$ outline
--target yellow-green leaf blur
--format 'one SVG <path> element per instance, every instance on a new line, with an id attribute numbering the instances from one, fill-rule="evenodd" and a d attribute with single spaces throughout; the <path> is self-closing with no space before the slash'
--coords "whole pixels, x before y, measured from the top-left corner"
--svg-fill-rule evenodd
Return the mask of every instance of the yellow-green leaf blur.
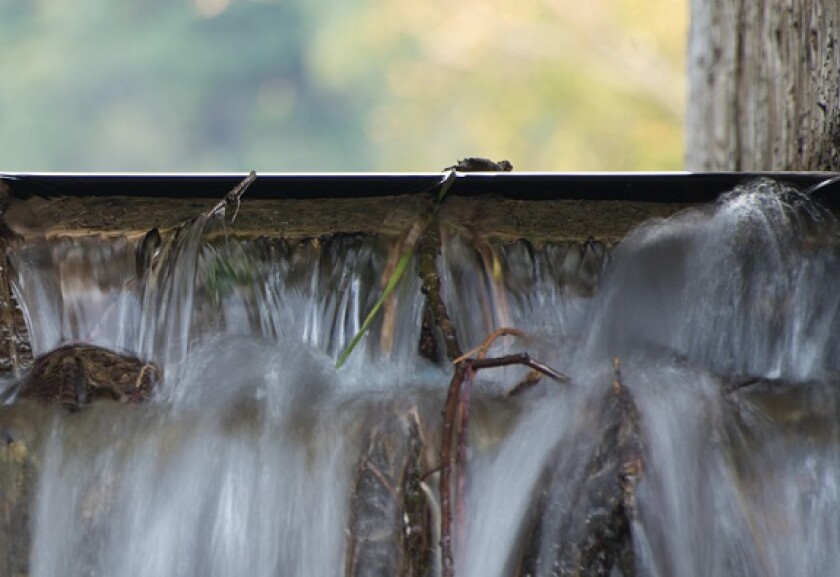
<path id="1" fill-rule="evenodd" d="M 56 0 L 0 2 L 0 69 L 4 78 L 0 99 L 0 171 L 68 170 L 149 171 L 233 170 L 286 171 L 436 171 L 467 155 L 511 160 L 516 171 L 561 170 L 670 170 L 682 168 L 682 133 L 685 86 L 684 59 L 688 3 L 663 0 L 463 0 L 459 2 L 392 0 L 193 0 L 186 2 L 143 0 L 68 2 Z"/>

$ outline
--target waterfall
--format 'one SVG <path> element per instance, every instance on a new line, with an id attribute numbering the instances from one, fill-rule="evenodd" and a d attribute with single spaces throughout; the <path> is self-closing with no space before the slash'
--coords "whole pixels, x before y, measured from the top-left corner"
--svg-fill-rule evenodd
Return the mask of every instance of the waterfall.
<path id="1" fill-rule="evenodd" d="M 763 179 L 737 189 L 717 201 L 644 223 L 615 245 L 601 242 L 502 240 L 442 224 L 442 248 L 437 262 L 446 303 L 463 350 L 471 349 L 498 327 L 516 327 L 525 335 L 498 338 L 487 353 L 492 357 L 522 351 L 572 377 L 566 385 L 544 378 L 520 394 L 509 393 L 530 371 L 519 365 L 476 372 L 463 471 L 457 469 L 453 486 L 465 487 L 452 527 L 456 576 L 565 575 L 735 576 L 832 574 L 840 564 L 840 434 L 837 391 L 840 345 L 835 329 L 840 312 L 838 228 L 831 214 L 792 189 Z M 27 550 L 26 559 L 9 556 L 5 567 L 36 577 L 119 576 L 440 575 L 442 566 L 440 476 L 441 414 L 453 370 L 448 362 L 420 353 L 426 315 L 417 255 L 345 366 L 334 365 L 383 291 L 401 246 L 392 238 L 359 235 L 324 238 L 244 238 L 217 222 L 197 221 L 161 235 L 152 255 L 143 252 L 152 237 L 113 235 L 17 240 L 9 250 L 12 289 L 25 317 L 35 356 L 68 342 L 84 342 L 131 353 L 163 367 L 164 377 L 147 403 L 135 406 L 99 402 L 74 413 L 23 403 L 0 407 L 0 428 L 10 448 L 16 438 L 27 439 L 34 479 L 27 501 L 29 541 L 0 545 L 0 552 Z M 620 536 L 588 531 L 626 526 L 626 548 Z M 18 487 L 4 476 L 0 455 L 0 488 Z M 19 526 L 0 516 L 0 534 Z M 615 497 L 596 488 L 616 487 Z"/>

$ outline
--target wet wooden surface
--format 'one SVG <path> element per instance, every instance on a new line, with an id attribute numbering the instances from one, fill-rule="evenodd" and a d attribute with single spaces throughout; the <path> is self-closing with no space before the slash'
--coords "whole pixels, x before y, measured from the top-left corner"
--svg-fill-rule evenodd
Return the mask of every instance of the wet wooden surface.
<path id="1" fill-rule="evenodd" d="M 691 205 L 680 203 L 568 200 L 531 201 L 492 196 L 454 197 L 446 201 L 440 211 L 441 221 L 458 227 L 468 227 L 492 238 L 542 240 L 585 240 L 591 237 L 611 243 L 617 242 L 634 227 L 651 218 L 665 218 Z M 346 199 L 243 199 L 236 221 L 228 229 L 230 234 L 248 237 L 260 236 L 290 238 L 323 237 L 354 234 L 397 236 L 408 230 L 417 219 L 429 210 L 427 197 L 419 196 L 395 196 L 389 197 Z M 112 197 L 56 197 L 48 200 L 35 198 L 25 201 L 23 210 L 30 211 L 47 235 L 121 234 L 140 235 L 152 228 L 171 228 L 209 209 L 215 202 L 211 199 Z M 12 217 L 11 227 L 25 233 L 31 229 L 18 225 Z"/>

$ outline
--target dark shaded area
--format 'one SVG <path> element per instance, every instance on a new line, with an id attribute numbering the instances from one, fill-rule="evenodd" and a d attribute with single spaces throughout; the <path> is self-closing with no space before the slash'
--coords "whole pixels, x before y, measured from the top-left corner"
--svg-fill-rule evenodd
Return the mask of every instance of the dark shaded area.
<path id="1" fill-rule="evenodd" d="M 483 172 L 479 173 L 460 173 L 448 194 L 469 196 L 492 194 L 523 200 L 615 200 L 641 202 L 692 203 L 709 202 L 740 184 L 763 176 L 774 178 L 798 188 L 807 188 L 825 180 L 834 174 L 808 172 L 790 173 L 538 173 Z M 10 173 L 0 175 L 0 179 L 5 179 L 16 196 L 34 195 L 175 197 L 180 198 L 219 198 L 244 178 L 245 174 L 38 174 Z M 247 198 L 336 198 L 388 196 L 417 193 L 435 186 L 443 178 L 439 173 L 367 174 L 320 173 L 316 174 L 260 174 L 247 193 Z M 840 195 L 840 187 L 832 187 L 834 191 L 824 190 L 820 200 L 830 202 Z"/>

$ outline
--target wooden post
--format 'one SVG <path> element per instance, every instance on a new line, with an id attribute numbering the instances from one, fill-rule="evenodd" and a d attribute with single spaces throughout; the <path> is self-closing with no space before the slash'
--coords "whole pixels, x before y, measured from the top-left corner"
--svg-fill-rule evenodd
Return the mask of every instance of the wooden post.
<path id="1" fill-rule="evenodd" d="M 691 0 L 691 21 L 688 62 L 689 92 L 686 128 L 686 168 L 695 171 L 840 170 L 840 3 L 834 0 Z"/>

